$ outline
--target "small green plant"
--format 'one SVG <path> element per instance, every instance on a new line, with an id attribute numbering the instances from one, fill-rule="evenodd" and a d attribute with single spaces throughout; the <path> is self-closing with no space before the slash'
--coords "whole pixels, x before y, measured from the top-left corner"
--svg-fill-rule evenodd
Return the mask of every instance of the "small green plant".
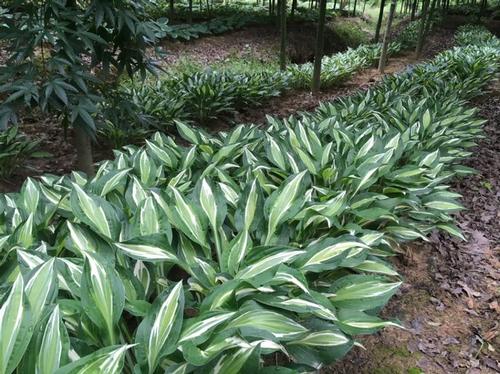
<path id="1" fill-rule="evenodd" d="M 39 151 L 39 142 L 30 140 L 23 134 L 19 130 L 18 126 L 13 126 L 4 131 L 0 131 L 0 179 L 7 178 L 18 168 L 22 167 L 28 158 L 47 157 L 47 154 Z"/>

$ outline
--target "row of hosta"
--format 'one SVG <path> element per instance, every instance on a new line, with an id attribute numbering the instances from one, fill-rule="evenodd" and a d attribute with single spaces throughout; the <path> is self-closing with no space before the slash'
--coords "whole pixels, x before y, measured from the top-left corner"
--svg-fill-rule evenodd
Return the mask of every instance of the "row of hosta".
<path id="1" fill-rule="evenodd" d="M 121 146 L 127 144 L 122 142 L 133 137 L 138 138 L 146 132 L 174 125 L 175 120 L 189 121 L 205 125 L 210 121 L 232 113 L 236 110 L 260 105 L 266 99 L 277 96 L 289 87 L 289 75 L 271 69 L 253 72 L 238 72 L 230 70 L 211 70 L 182 73 L 178 75 L 166 74 L 157 79 L 151 79 L 144 82 L 134 83 L 128 82 L 122 85 L 119 95 L 125 95 L 134 108 L 143 113 L 143 121 L 137 121 L 135 113 L 120 113 L 133 121 L 123 123 L 123 116 L 118 116 L 113 120 L 105 122 L 100 128 L 101 135 Z M 109 104 L 114 104 L 110 99 Z"/>
<path id="2" fill-rule="evenodd" d="M 480 45 L 484 30 L 477 30 L 467 41 L 479 45 L 460 47 L 439 55 L 434 61 L 399 76 L 386 78 L 380 85 L 364 93 L 326 105 L 314 113 L 285 121 L 270 118 L 268 129 L 242 125 L 227 133 L 212 136 L 178 123 L 178 131 L 191 145 L 186 148 L 175 143 L 173 139 L 157 133 L 144 147 L 129 147 L 117 152 L 115 160 L 102 163 L 94 179 L 77 173 L 62 177 L 46 175 L 39 180 L 27 180 L 20 193 L 0 196 L 0 373 L 84 373 L 169 373 L 310 372 L 336 361 L 357 344 L 354 336 L 373 333 L 386 326 L 396 326 L 398 322 L 379 318 L 378 313 L 400 286 L 401 279 L 388 260 L 400 242 L 424 237 L 432 229 L 439 228 L 461 237 L 450 214 L 462 208 L 446 183 L 452 176 L 471 172 L 458 164 L 479 135 L 482 122 L 476 118 L 474 110 L 466 109 L 463 100 L 480 93 L 499 67 L 500 48 Z"/>
<path id="3" fill-rule="evenodd" d="M 381 55 L 382 47 L 382 43 L 374 43 L 376 44 L 360 45 L 359 47 L 329 56 L 325 56 L 322 60 L 321 81 L 322 86 L 326 87 L 335 85 L 343 82 L 351 77 L 355 73 L 372 65 L 378 61 Z M 410 23 L 396 36 L 394 41 L 389 44 L 388 51 L 388 55 L 394 55 L 404 50 L 414 47 L 417 39 L 419 20 Z M 292 84 L 297 87 L 307 88 L 311 86 L 313 69 L 313 63 L 306 63 L 304 64 L 293 64 L 288 67 L 288 71 L 292 77 Z"/>
<path id="4" fill-rule="evenodd" d="M 158 29 L 157 36 L 160 38 L 168 38 L 176 40 L 186 41 L 208 35 L 219 34 L 241 28 L 249 23 L 254 18 L 250 15 L 245 13 L 242 14 L 239 13 L 222 17 L 218 17 L 208 21 L 191 24 L 186 24 L 170 25 L 161 18 L 158 23 L 162 26 Z"/>
<path id="5" fill-rule="evenodd" d="M 205 125 L 210 121 L 251 106 L 255 107 L 270 97 L 274 97 L 293 86 L 305 88 L 310 87 L 313 67 L 311 63 L 299 65 L 291 65 L 286 72 L 279 71 L 276 66 L 252 66 L 254 71 L 238 72 L 231 68 L 227 69 L 218 68 L 199 71 L 199 67 L 178 75 L 165 74 L 145 82 L 125 82 L 117 95 L 127 99 L 123 103 L 130 102 L 134 105 L 128 105 L 115 116 L 105 116 L 109 119 L 100 126 L 100 135 L 118 147 L 141 139 L 145 133 L 171 125 L 176 121 L 187 121 Z M 372 65 L 381 55 L 381 44 L 360 45 L 355 49 L 323 58 L 322 86 L 330 86 L 342 82 L 361 69 Z M 412 46 L 411 42 L 415 40 L 417 22 L 408 25 L 395 42 L 391 44 L 389 52 L 393 54 Z M 116 112 L 118 105 L 109 97 L 106 104 Z M 130 119 L 123 122 L 123 118 Z"/>

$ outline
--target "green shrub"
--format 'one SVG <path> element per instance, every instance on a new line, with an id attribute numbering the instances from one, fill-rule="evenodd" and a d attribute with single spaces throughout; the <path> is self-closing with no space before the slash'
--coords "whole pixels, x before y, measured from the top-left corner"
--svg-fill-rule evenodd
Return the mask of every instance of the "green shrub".
<path id="1" fill-rule="evenodd" d="M 397 243 L 422 238 L 433 229 L 441 229 L 461 237 L 451 215 L 462 208 L 447 183 L 453 176 L 471 172 L 459 164 L 480 133 L 483 121 L 476 119 L 475 111 L 464 107 L 464 100 L 481 91 L 498 70 L 498 48 L 465 46 L 442 54 L 433 61 L 398 76 L 385 78 L 379 86 L 354 96 L 322 106 L 317 112 L 286 120 L 269 119 L 269 127 L 239 126 L 229 132 L 212 136 L 178 122 L 178 131 L 191 146 L 182 147 L 171 138 L 157 134 L 142 147 L 131 146 L 116 152 L 115 160 L 102 163 L 94 179 L 78 173 L 63 177 L 45 176 L 39 181 L 27 180 L 20 194 L 0 195 L 1 336 L 3 353 L 1 371 L 73 373 L 87 371 L 151 373 L 198 372 L 238 373 L 249 370 L 266 372 L 262 365 L 273 363 L 272 354 L 287 356 L 291 366 L 283 373 L 314 371 L 339 359 L 354 346 L 356 335 L 373 333 L 398 322 L 378 318 L 378 312 L 397 291 L 402 279 L 388 261 Z"/>
<path id="2" fill-rule="evenodd" d="M 365 44 L 369 42 L 369 34 L 362 30 L 359 25 L 354 22 L 335 20 L 330 26 L 335 32 L 338 36 L 347 46 L 352 47 L 356 47 L 362 44 Z"/>

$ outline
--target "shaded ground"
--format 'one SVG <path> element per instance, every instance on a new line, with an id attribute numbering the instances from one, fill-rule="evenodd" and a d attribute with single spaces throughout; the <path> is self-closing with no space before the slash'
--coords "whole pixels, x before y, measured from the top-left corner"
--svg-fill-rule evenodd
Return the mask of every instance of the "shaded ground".
<path id="1" fill-rule="evenodd" d="M 499 305 L 500 289 L 500 182 L 498 178 L 500 167 L 500 91 L 497 86 L 495 91 L 473 104 L 480 109 L 480 115 L 488 120 L 485 130 L 485 137 L 474 150 L 474 156 L 464 163 L 476 169 L 479 174 L 454 181 L 453 189 L 463 195 L 462 202 L 466 210 L 457 215 L 458 224 L 468 238 L 466 242 L 457 241 L 446 234 L 432 234 L 429 243 L 418 243 L 406 249 L 406 254 L 395 261 L 405 283 L 400 292 L 389 304 L 384 311 L 385 317 L 399 318 L 408 330 L 386 329 L 379 334 L 359 339 L 367 350 L 355 349 L 341 363 L 323 372 L 328 373 L 374 373 L 383 374 L 410 373 L 500 373 L 500 309 Z"/>
<path id="2" fill-rule="evenodd" d="M 186 42 L 163 41 L 162 45 L 166 51 L 165 55 L 160 57 L 160 64 L 168 65 L 182 60 L 205 65 L 221 62 L 229 58 L 250 58 L 264 62 L 277 61 L 280 39 L 278 25 L 258 25 L 248 27 L 220 35 L 206 36 Z M 288 25 L 288 49 L 287 53 L 292 62 L 301 63 L 309 61 L 314 54 L 316 27 L 313 23 L 295 23 Z M 346 49 L 348 45 L 332 30 L 326 27 L 325 34 L 325 54 L 332 54 Z"/>

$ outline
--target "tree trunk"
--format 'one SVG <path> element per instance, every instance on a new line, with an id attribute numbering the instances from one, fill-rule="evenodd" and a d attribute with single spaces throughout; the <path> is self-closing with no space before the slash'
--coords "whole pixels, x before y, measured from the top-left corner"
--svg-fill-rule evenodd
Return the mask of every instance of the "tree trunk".
<path id="1" fill-rule="evenodd" d="M 188 19 L 188 23 L 191 24 L 192 24 L 192 16 L 193 4 L 193 0 L 189 0 L 189 6 Z"/>
<path id="2" fill-rule="evenodd" d="M 424 32 L 424 39 L 426 38 L 430 31 L 432 23 L 432 20 L 436 6 L 437 1 L 436 0 L 432 0 L 432 1 L 429 13 L 427 19 Z"/>
<path id="3" fill-rule="evenodd" d="M 315 51 L 315 55 L 313 71 L 312 88 L 313 94 L 318 94 L 320 87 L 321 69 L 323 53 L 324 41 L 324 33 L 326 13 L 326 0 L 320 0 L 319 17 L 317 29 L 317 33 Z"/>
<path id="4" fill-rule="evenodd" d="M 173 18 L 174 14 L 174 0 L 170 0 L 169 5 L 169 14 L 170 18 Z"/>
<path id="5" fill-rule="evenodd" d="M 337 1 L 338 0 L 334 0 L 333 9 L 334 11 L 336 9 Z"/>
<path id="6" fill-rule="evenodd" d="M 482 0 L 481 2 L 481 6 L 479 16 L 479 18 L 483 17 L 485 14 L 485 12 L 487 8 L 487 0 Z"/>
<path id="7" fill-rule="evenodd" d="M 427 11 L 429 4 L 429 0 L 424 0 L 423 5 L 421 19 L 419 27 L 419 28 L 416 51 L 415 56 L 416 59 L 420 58 L 423 48 L 425 36 L 425 27 L 427 16 Z"/>
<path id="8" fill-rule="evenodd" d="M 357 1 L 359 0 L 354 0 L 354 4 L 353 11 L 352 15 L 355 17 L 356 15 Z"/>
<path id="9" fill-rule="evenodd" d="M 291 15 L 294 16 L 296 8 L 297 8 L 297 0 L 292 0 L 292 2 Z"/>
<path id="10" fill-rule="evenodd" d="M 382 75 L 386 66 L 388 46 L 390 41 L 390 37 L 391 29 L 392 24 L 396 8 L 396 0 L 392 0 L 391 2 L 389 14 L 386 28 L 384 36 L 383 45 L 381 54 L 379 62 L 379 71 Z"/>
<path id="11" fill-rule="evenodd" d="M 413 0 L 413 2 L 411 12 L 410 20 L 413 21 L 415 19 L 416 13 L 417 8 L 418 0 Z"/>
<path id="12" fill-rule="evenodd" d="M 82 126 L 75 124 L 73 134 L 73 141 L 76 151 L 77 155 L 76 166 L 77 170 L 85 172 L 89 176 L 95 176 L 95 171 L 93 163 L 91 139 L 89 135 Z"/>
<path id="13" fill-rule="evenodd" d="M 280 0 L 280 69 L 285 71 L 286 67 L 286 59 L 287 35 L 287 26 L 286 21 L 287 11 L 286 0 Z"/>
<path id="14" fill-rule="evenodd" d="M 374 39 L 375 43 L 378 43 L 380 38 L 380 33 L 383 17 L 384 10 L 385 6 L 385 0 L 381 0 L 380 7 L 380 9 L 377 23 L 375 32 L 375 36 Z"/>
<path id="15" fill-rule="evenodd" d="M 365 0 L 363 5 L 363 9 L 362 14 L 364 17 L 366 5 L 367 4 L 367 0 Z"/>

